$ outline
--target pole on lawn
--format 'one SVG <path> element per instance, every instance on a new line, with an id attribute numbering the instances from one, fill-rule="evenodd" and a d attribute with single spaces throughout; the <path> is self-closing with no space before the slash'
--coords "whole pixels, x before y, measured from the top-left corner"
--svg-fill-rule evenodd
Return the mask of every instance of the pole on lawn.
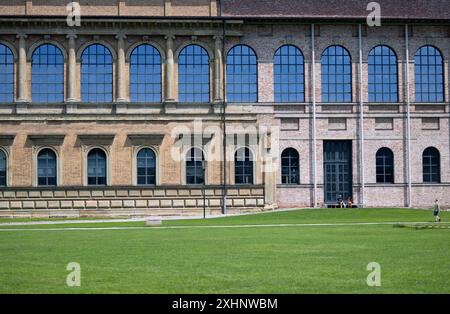
<path id="1" fill-rule="evenodd" d="M 206 201 L 205 184 L 205 162 L 203 159 L 202 163 L 203 177 L 202 191 L 203 197 L 203 219 L 206 219 Z"/>

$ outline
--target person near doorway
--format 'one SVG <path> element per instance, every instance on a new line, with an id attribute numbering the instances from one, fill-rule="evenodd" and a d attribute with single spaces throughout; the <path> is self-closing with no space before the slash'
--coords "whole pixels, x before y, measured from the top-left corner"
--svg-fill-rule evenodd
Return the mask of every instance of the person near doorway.
<path id="1" fill-rule="evenodd" d="M 440 208 L 439 202 L 438 199 L 436 199 L 434 204 L 434 208 L 433 212 L 435 220 L 435 223 L 442 221 L 441 220 L 439 216 Z"/>
<path id="2" fill-rule="evenodd" d="M 353 201 L 351 196 L 349 196 L 347 200 L 347 207 L 349 208 L 353 208 Z"/>
<path id="3" fill-rule="evenodd" d="M 343 208 L 344 206 L 344 201 L 342 195 L 339 195 L 338 200 L 337 198 L 338 208 Z"/>

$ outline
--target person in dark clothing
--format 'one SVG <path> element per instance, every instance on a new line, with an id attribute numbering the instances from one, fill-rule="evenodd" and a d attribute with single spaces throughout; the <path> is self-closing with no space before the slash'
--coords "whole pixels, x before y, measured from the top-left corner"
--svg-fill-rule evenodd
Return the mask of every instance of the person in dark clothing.
<path id="1" fill-rule="evenodd" d="M 344 201 L 342 195 L 339 195 L 338 199 L 337 200 L 338 204 L 338 208 L 343 208 L 344 206 Z"/>
<path id="2" fill-rule="evenodd" d="M 435 220 L 436 223 L 441 221 L 440 216 L 439 218 L 440 206 L 438 200 L 436 199 L 434 204 L 434 208 L 433 212 Z"/>

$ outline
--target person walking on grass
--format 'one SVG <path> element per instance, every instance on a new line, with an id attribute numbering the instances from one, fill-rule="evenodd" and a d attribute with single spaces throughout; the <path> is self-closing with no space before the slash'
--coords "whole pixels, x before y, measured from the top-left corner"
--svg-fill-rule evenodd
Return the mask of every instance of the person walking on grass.
<path id="1" fill-rule="evenodd" d="M 434 208 L 433 212 L 435 220 L 435 223 L 437 223 L 441 221 L 440 216 L 439 218 L 440 206 L 438 200 L 439 199 L 436 199 L 434 204 Z"/>

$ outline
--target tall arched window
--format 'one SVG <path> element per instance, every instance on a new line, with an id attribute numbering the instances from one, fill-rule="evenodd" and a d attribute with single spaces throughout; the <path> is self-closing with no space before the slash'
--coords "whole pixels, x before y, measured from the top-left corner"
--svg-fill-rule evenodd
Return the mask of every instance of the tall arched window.
<path id="1" fill-rule="evenodd" d="M 370 51 L 368 61 L 369 83 L 369 102 L 398 102 L 398 94 L 397 57 L 393 50 L 386 46 L 376 46 Z"/>
<path id="2" fill-rule="evenodd" d="M 44 102 L 51 103 L 64 101 L 64 59 L 61 50 L 53 44 L 43 44 L 34 50 L 32 57 L 32 102 Z"/>
<path id="3" fill-rule="evenodd" d="M 143 148 L 138 152 L 137 157 L 137 183 L 140 185 L 156 185 L 156 158 L 155 154 L 152 149 L 147 148 Z"/>
<path id="4" fill-rule="evenodd" d="M 130 58 L 130 100 L 133 102 L 161 102 L 162 89 L 161 70 L 161 57 L 159 51 L 154 47 L 147 44 L 141 44 L 132 51 Z"/>
<path id="5" fill-rule="evenodd" d="M 249 148 L 243 147 L 237 150 L 235 154 L 235 184 L 253 184 L 254 179 L 253 178 L 253 155 Z"/>
<path id="6" fill-rule="evenodd" d="M 428 183 L 440 183 L 440 153 L 435 147 L 429 147 L 424 150 L 423 155 L 423 182 Z"/>
<path id="7" fill-rule="evenodd" d="M 439 50 L 431 46 L 425 46 L 417 50 L 415 57 L 415 102 L 444 102 L 444 83 L 443 60 L 442 55 Z"/>
<path id="8" fill-rule="evenodd" d="M 276 51 L 274 59 L 274 78 L 275 100 L 277 102 L 304 102 L 304 60 L 302 52 L 297 47 L 290 45 L 284 45 Z"/>
<path id="9" fill-rule="evenodd" d="M 257 63 L 256 55 L 252 48 L 245 45 L 236 45 L 228 52 L 227 59 L 227 65 L 226 69 L 227 75 L 227 98 L 228 102 L 257 102 L 258 97 L 257 96 L 258 92 L 257 89 L 258 84 Z"/>
<path id="10" fill-rule="evenodd" d="M 327 48 L 323 52 L 321 61 L 322 65 L 322 102 L 352 102 L 352 85 L 351 62 L 351 58 L 349 52 L 344 47 L 335 45 Z"/>
<path id="11" fill-rule="evenodd" d="M 107 167 L 106 154 L 102 149 L 96 148 L 91 150 L 88 154 L 87 160 L 88 166 L 88 185 L 107 185 Z"/>
<path id="12" fill-rule="evenodd" d="M 178 72 L 179 78 L 179 102 L 209 102 L 210 98 L 210 74 L 209 57 L 207 52 L 203 47 L 193 44 L 185 47 L 179 54 Z"/>
<path id="13" fill-rule="evenodd" d="M 100 44 L 92 44 L 84 49 L 81 58 L 81 98 L 83 102 L 112 102 L 113 75 L 112 56 L 108 48 Z"/>
<path id="14" fill-rule="evenodd" d="M 299 155 L 296 149 L 290 148 L 286 148 L 282 153 L 281 157 L 282 169 L 281 167 L 282 175 L 282 184 L 300 184 L 299 173 Z"/>
<path id="15" fill-rule="evenodd" d="M 0 102 L 14 102 L 14 58 L 12 53 L 10 49 L 6 45 L 0 44 Z"/>
<path id="16" fill-rule="evenodd" d="M 37 160 L 38 174 L 38 186 L 57 186 L 57 158 L 55 153 L 50 149 L 44 149 L 39 152 Z"/>
<path id="17" fill-rule="evenodd" d="M 203 152 L 200 148 L 192 148 L 187 152 L 186 161 L 186 184 L 205 184 L 205 164 Z"/>
<path id="18" fill-rule="evenodd" d="M 5 153 L 1 150 L 0 151 L 0 186 L 4 186 L 3 187 L 7 185 L 7 158 Z"/>
<path id="19" fill-rule="evenodd" d="M 394 159 L 393 152 L 388 148 L 385 147 L 378 150 L 376 154 L 376 183 L 394 183 Z"/>

